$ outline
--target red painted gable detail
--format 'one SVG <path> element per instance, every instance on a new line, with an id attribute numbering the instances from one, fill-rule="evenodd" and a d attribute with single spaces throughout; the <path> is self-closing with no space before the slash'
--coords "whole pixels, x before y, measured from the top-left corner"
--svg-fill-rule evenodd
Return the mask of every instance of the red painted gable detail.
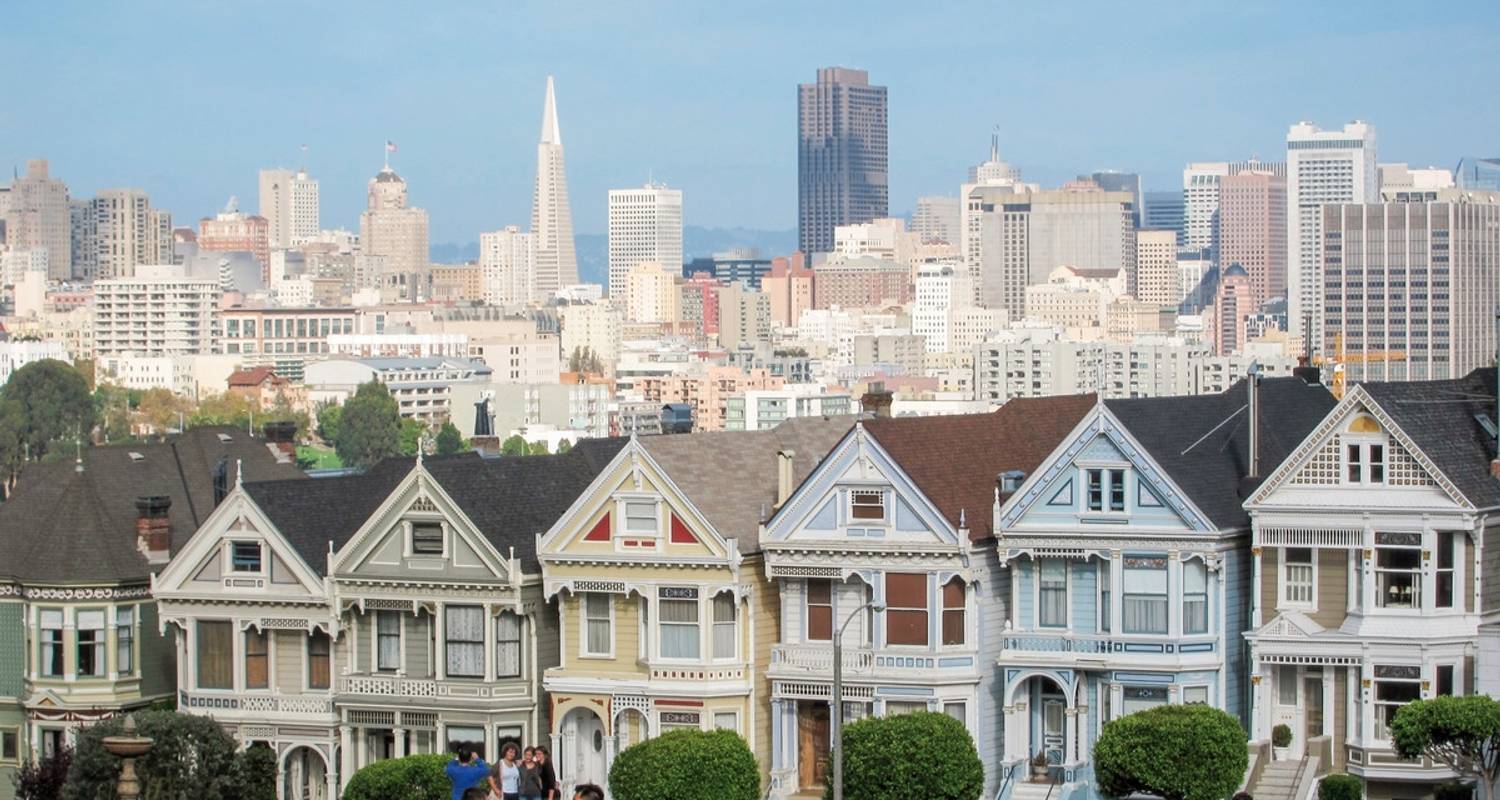
<path id="1" fill-rule="evenodd" d="M 676 514 L 672 514 L 670 522 L 670 542 L 681 544 L 694 544 L 699 543 L 697 539 L 684 523 L 678 518 Z"/>
<path id="2" fill-rule="evenodd" d="M 610 541 L 610 514 L 606 513 L 601 519 L 583 538 L 584 541 Z"/>

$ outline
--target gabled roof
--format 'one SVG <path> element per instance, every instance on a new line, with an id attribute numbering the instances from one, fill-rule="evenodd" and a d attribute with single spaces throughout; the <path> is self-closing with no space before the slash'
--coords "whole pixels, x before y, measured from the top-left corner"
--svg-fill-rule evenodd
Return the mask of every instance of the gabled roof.
<path id="1" fill-rule="evenodd" d="M 972 542 L 991 537 L 997 476 L 1011 470 L 1032 473 L 1063 440 L 1097 402 L 1093 394 L 1014 399 L 991 413 L 942 416 L 870 419 L 861 423 L 954 527 L 959 525 L 961 512 L 966 519 Z"/>
<path id="2" fill-rule="evenodd" d="M 1459 379 L 1403 382 L 1372 382 L 1359 384 L 1358 388 L 1377 404 L 1474 507 L 1480 509 L 1500 506 L 1500 482 L 1490 473 L 1490 463 L 1496 456 L 1496 440 L 1479 421 L 1480 415 L 1493 422 L 1497 412 L 1496 389 L 1497 374 L 1495 368 L 1480 368 Z"/>
<path id="3" fill-rule="evenodd" d="M 243 469 L 245 480 L 289 478 L 288 483 L 304 483 L 305 476 L 290 463 L 280 463 L 264 442 L 250 437 L 236 427 L 196 427 L 164 443 L 121 444 L 83 449 L 83 472 L 78 472 L 74 458 L 25 466 L 12 497 L 0 506 L 0 579 L 39 584 L 70 584 L 145 581 L 153 571 L 136 544 L 137 499 L 144 496 L 170 496 L 171 551 L 175 554 L 214 509 L 213 474 L 220 457 L 227 458 L 229 485 L 235 481 L 237 467 Z"/>
<path id="4" fill-rule="evenodd" d="M 487 458 L 472 454 L 423 458 L 423 467 L 503 557 L 513 548 L 525 573 L 539 573 L 535 552 L 535 534 L 545 532 L 624 445 L 625 439 L 584 439 L 564 455 Z M 245 485 L 247 492 L 312 570 L 321 575 L 326 573 L 328 551 L 341 549 L 380 507 L 415 466 L 415 458 L 389 458 L 363 474 L 295 482 L 279 481 Z"/>
<path id="5" fill-rule="evenodd" d="M 227 385 L 231 387 L 251 387 L 258 386 L 267 380 L 275 380 L 277 376 L 271 367 L 261 366 L 248 369 L 237 370 L 228 376 Z"/>
<path id="6" fill-rule="evenodd" d="M 778 451 L 793 450 L 793 488 L 807 477 L 853 425 L 854 416 L 791 418 L 770 430 L 649 436 L 636 439 L 639 444 L 724 539 L 736 539 L 741 553 L 759 552 L 759 526 L 776 505 L 778 484 Z"/>
<path id="7" fill-rule="evenodd" d="M 1249 457 L 1248 382 L 1242 379 L 1222 394 L 1107 400 L 1106 408 L 1196 506 L 1221 530 L 1233 530 L 1249 526 L 1249 518 L 1241 503 L 1254 487 L 1247 484 Z M 1309 384 L 1297 377 L 1262 379 L 1260 386 L 1260 469 L 1257 484 L 1289 456 L 1335 405 L 1334 397 L 1320 384 Z"/>

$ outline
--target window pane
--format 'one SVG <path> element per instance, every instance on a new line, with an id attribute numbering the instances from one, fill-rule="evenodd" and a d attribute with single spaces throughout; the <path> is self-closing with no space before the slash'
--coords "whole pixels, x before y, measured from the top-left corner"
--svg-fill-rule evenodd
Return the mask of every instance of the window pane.
<path id="1" fill-rule="evenodd" d="M 412 528 L 412 553 L 417 554 L 443 554 L 444 539 L 441 525 L 430 523 L 415 523 Z"/>
<path id="2" fill-rule="evenodd" d="M 884 520 L 884 496 L 882 491 L 857 490 L 851 492 L 851 518 L 859 520 Z"/>
<path id="3" fill-rule="evenodd" d="M 245 636 L 245 663 L 246 687 L 250 689 L 266 689 L 269 685 L 268 654 L 268 637 L 265 631 L 246 631 Z"/>
<path id="4" fill-rule="evenodd" d="M 945 609 L 962 609 L 965 605 L 965 588 L 961 579 L 955 577 L 943 586 L 943 605 Z"/>
<path id="5" fill-rule="evenodd" d="M 915 608 L 925 609 L 927 605 L 927 578 L 926 574 L 887 573 L 885 577 L 886 583 L 886 603 L 889 607 L 910 609 Z"/>
<path id="6" fill-rule="evenodd" d="M 585 635 L 585 652 L 598 655 L 608 654 L 612 647 L 612 636 L 609 606 L 609 596 L 601 593 L 585 593 L 584 598 L 584 606 L 586 630 Z"/>
<path id="7" fill-rule="evenodd" d="M 309 636 L 308 643 L 309 669 L 308 684 L 311 689 L 329 689 L 331 684 L 330 639 L 328 635 L 321 631 L 315 631 Z"/>
<path id="8" fill-rule="evenodd" d="M 831 603 L 831 581 L 827 579 L 807 579 L 807 590 L 808 602 L 822 604 L 826 605 Z"/>
<path id="9" fill-rule="evenodd" d="M 1207 687 L 1201 686 L 1195 687 L 1185 687 L 1183 690 L 1183 702 L 1186 704 L 1208 704 L 1208 691 Z"/>
<path id="10" fill-rule="evenodd" d="M 698 603 L 694 601 L 672 600 L 662 600 L 659 604 L 659 611 L 661 646 L 661 654 L 663 658 L 695 659 L 699 657 Z"/>
<path id="11" fill-rule="evenodd" d="M 199 621 L 196 625 L 197 686 L 201 689 L 233 689 L 232 649 L 232 627 L 229 621 Z"/>
<path id="12" fill-rule="evenodd" d="M 396 670 L 400 668 L 401 652 L 401 620 L 399 611 L 378 611 L 377 616 L 377 670 Z"/>
<path id="13" fill-rule="evenodd" d="M 830 606 L 810 606 L 808 610 L 808 639 L 815 641 L 832 641 L 832 610 Z"/>
<path id="14" fill-rule="evenodd" d="M 895 610 L 886 611 L 887 627 L 887 644 L 925 646 L 928 642 L 927 611 Z"/>
<path id="15" fill-rule="evenodd" d="M 520 677 L 522 668 L 522 658 L 521 617 L 511 612 L 504 612 L 496 619 L 496 677 Z"/>
<path id="16" fill-rule="evenodd" d="M 484 613 L 482 608 L 477 606 L 446 606 L 445 611 L 446 653 L 446 674 L 455 677 L 484 677 Z"/>

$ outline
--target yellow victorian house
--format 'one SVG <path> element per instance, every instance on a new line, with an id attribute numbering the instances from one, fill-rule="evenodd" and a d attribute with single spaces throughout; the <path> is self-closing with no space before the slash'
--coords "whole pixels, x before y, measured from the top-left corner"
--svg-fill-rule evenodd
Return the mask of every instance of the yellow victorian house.
<path id="1" fill-rule="evenodd" d="M 852 417 L 794 419 L 765 431 L 656 436 L 632 439 L 537 544 L 547 598 L 558 598 L 560 664 L 545 671 L 542 682 L 551 709 L 551 738 L 562 784 L 605 783 L 614 755 L 629 745 L 674 728 L 730 728 L 745 737 L 762 765 L 771 763 L 765 666 L 778 635 L 779 598 L 767 578 L 759 546 L 759 527 L 851 426 Z"/>

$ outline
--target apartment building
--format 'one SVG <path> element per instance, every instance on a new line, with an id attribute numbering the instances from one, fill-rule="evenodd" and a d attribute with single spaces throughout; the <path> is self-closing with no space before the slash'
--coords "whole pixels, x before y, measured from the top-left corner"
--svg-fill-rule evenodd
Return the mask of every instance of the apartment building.
<path id="1" fill-rule="evenodd" d="M 171 266 L 143 266 L 133 269 L 135 276 L 94 281 L 93 337 L 95 354 L 99 356 L 121 355 L 129 353 L 152 355 L 198 355 L 218 352 L 220 344 L 219 286 L 218 281 L 183 277 L 181 269 Z"/>

